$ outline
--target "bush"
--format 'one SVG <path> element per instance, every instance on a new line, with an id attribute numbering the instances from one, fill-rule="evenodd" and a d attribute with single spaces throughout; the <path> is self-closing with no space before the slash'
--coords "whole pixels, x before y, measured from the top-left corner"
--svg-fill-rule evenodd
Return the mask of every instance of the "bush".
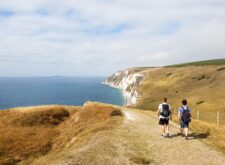
<path id="1" fill-rule="evenodd" d="M 206 75 L 201 75 L 201 76 L 196 79 L 198 80 L 209 79 L 210 77 Z"/>
<path id="2" fill-rule="evenodd" d="M 70 114 L 67 110 L 59 108 L 54 109 L 53 107 L 52 109 L 50 109 L 42 111 L 37 111 L 26 113 L 24 113 L 22 117 L 14 120 L 14 124 L 24 126 L 42 126 L 40 125 L 47 126 L 55 126 L 59 124 L 64 121 L 64 120 L 70 116 Z"/>
<path id="3" fill-rule="evenodd" d="M 195 103 L 198 105 L 204 103 L 204 101 L 199 101 Z"/>
<path id="4" fill-rule="evenodd" d="M 111 112 L 111 116 L 122 116 L 122 112 L 119 110 L 114 110 Z"/>
<path id="5" fill-rule="evenodd" d="M 168 77 L 173 74 L 171 73 L 169 73 L 165 76 Z"/>
<path id="6" fill-rule="evenodd" d="M 218 68 L 217 71 L 220 71 L 225 70 L 225 67 L 220 67 L 222 68 Z"/>

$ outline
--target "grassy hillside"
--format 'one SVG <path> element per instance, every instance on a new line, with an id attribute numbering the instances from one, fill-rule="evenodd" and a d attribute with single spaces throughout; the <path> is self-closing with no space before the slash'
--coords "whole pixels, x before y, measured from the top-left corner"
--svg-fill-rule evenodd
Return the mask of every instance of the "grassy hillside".
<path id="1" fill-rule="evenodd" d="M 195 133 L 202 136 L 202 141 L 207 144 L 211 146 L 216 148 L 225 153 L 225 140 L 224 135 L 225 129 L 224 124 L 225 126 L 225 106 L 224 102 L 225 94 L 225 84 L 224 86 L 225 78 L 225 59 L 216 59 L 214 60 L 202 61 L 180 64 L 173 65 L 160 68 L 152 68 L 147 69 L 139 70 L 139 72 L 143 73 L 145 78 L 143 83 L 137 88 L 139 95 L 137 104 L 133 107 L 145 110 L 157 111 L 158 106 L 162 101 L 162 97 L 167 97 L 170 104 L 176 116 L 178 109 L 181 104 L 181 99 L 187 99 L 190 106 L 192 110 L 192 115 L 195 120 L 197 117 L 197 111 L 199 111 L 199 117 L 200 121 L 193 120 L 191 126 L 191 130 Z M 217 115 L 218 112 L 220 112 L 220 127 L 216 127 Z M 174 117 L 174 121 L 178 123 L 177 117 Z"/>
<path id="2" fill-rule="evenodd" d="M 121 115 L 120 109 L 108 105 L 95 103 L 87 103 L 84 107 L 66 106 L 50 105 L 52 106 L 43 106 L 33 107 L 17 108 L 9 110 L 0 111 L 0 164 L 42 164 L 51 161 L 52 155 L 58 157 L 62 152 L 66 153 L 71 145 L 78 145 L 85 142 L 86 139 L 92 134 L 105 129 L 109 129 L 110 127 L 109 123 L 113 121 L 111 117 Z M 75 137 L 77 139 L 75 143 L 71 143 Z M 63 159 L 62 154 L 61 157 Z"/>
<path id="3" fill-rule="evenodd" d="M 225 79 L 225 65 L 220 65 L 218 66 L 196 66 L 174 67 L 153 69 L 148 70 L 145 74 L 145 79 L 142 85 L 138 86 L 138 91 L 141 95 L 136 106 L 137 108 L 155 110 L 157 109 L 158 105 L 162 100 L 162 97 L 166 96 L 171 105 L 176 111 L 180 105 L 183 98 L 187 99 L 195 117 L 197 109 L 200 111 L 200 119 L 211 122 L 216 123 L 216 113 L 219 111 L 221 115 L 221 119 L 225 118 L 225 106 L 224 102 L 225 94 L 223 91 L 225 91 L 225 87 L 224 83 Z M 224 120 L 220 121 L 225 124 Z"/>
<path id="4" fill-rule="evenodd" d="M 198 66 L 213 65 L 225 65 L 225 59 L 212 59 L 214 60 L 201 61 L 186 63 L 178 64 L 167 66 L 168 67 L 177 67 L 192 66 Z"/>

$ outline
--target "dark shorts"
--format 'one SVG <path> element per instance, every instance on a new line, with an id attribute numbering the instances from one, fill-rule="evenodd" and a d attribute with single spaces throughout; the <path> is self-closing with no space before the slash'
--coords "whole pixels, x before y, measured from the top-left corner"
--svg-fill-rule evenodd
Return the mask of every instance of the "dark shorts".
<path id="1" fill-rule="evenodd" d="M 184 123 L 181 119 L 180 126 L 182 128 L 189 128 L 189 121 L 188 123 Z"/>
<path id="2" fill-rule="evenodd" d="M 168 125 L 169 123 L 169 119 L 165 118 L 160 118 L 159 123 L 159 125 Z"/>

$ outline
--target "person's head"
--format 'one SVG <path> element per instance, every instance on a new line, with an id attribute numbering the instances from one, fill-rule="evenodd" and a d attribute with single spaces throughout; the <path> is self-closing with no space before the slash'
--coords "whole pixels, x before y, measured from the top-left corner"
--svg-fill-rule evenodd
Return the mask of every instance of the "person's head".
<path id="1" fill-rule="evenodd" d="M 167 98 L 165 96 L 163 99 L 164 102 L 167 102 Z"/>
<path id="2" fill-rule="evenodd" d="M 187 100 L 185 99 L 182 100 L 182 105 L 187 105 Z"/>

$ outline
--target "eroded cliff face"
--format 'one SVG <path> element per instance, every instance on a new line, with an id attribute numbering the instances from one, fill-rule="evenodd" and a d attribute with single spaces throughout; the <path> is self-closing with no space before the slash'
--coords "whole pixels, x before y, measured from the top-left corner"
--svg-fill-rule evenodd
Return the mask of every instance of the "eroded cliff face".
<path id="1" fill-rule="evenodd" d="M 125 70 L 119 71 L 114 74 L 105 80 L 103 83 L 112 87 L 120 89 L 123 91 L 125 98 L 125 105 L 129 105 L 136 104 L 137 98 L 139 95 L 137 91 L 137 87 L 142 83 L 144 79 L 144 75 L 141 73 L 137 72 L 137 73 L 132 71 L 132 70 L 127 69 Z"/>

